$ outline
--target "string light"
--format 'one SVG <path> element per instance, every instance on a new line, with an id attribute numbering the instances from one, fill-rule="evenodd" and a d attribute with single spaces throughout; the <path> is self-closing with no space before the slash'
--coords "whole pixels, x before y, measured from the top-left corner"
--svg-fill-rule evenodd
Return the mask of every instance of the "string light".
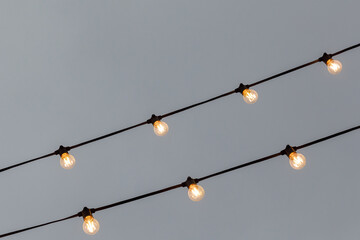
<path id="1" fill-rule="evenodd" d="M 197 202 L 202 200 L 205 194 L 205 192 L 203 188 L 199 185 L 198 185 L 196 180 L 195 180 L 190 177 L 189 176 L 186 182 L 185 182 L 188 189 L 188 195 L 190 199 L 191 200 Z"/>
<path id="2" fill-rule="evenodd" d="M 305 156 L 300 153 L 297 153 L 294 149 L 294 148 L 288 145 L 287 145 L 285 150 L 286 154 L 289 158 L 289 162 L 291 167 L 296 170 L 301 170 L 306 164 L 306 160 Z"/>
<path id="3" fill-rule="evenodd" d="M 151 119 L 117 131 L 98 137 L 89 140 L 66 148 L 70 149 L 69 150 L 95 142 L 135 128 L 151 123 L 154 125 L 154 131 L 157 135 L 161 136 L 165 135 L 168 131 L 168 127 L 166 123 L 161 121 L 162 118 L 168 117 L 190 109 L 219 99 L 233 94 L 239 92 L 243 94 L 244 100 L 248 103 L 253 103 L 257 101 L 258 95 L 255 90 L 251 89 L 250 88 L 298 70 L 309 66 L 322 61 L 327 64 L 328 68 L 331 73 L 338 73 L 341 71 L 342 67 L 341 63 L 337 60 L 333 60 L 332 57 L 343 53 L 356 48 L 360 47 L 360 43 L 331 54 L 324 53 L 322 57 L 312 61 L 285 71 L 274 75 L 264 79 L 251 84 L 246 85 L 240 84 L 245 88 L 241 89 L 240 87 L 228 92 L 201 102 L 193 104 L 189 106 L 158 116 L 159 119 L 157 119 L 159 122 L 155 124 L 156 121 L 150 121 Z M 23 165 L 58 154 L 57 152 L 53 152 L 45 155 L 16 164 L 0 169 L 0 173 L 16 167 Z M 75 163 L 74 158 L 73 159 L 70 154 L 68 155 L 64 155 L 64 162 L 70 162 L 70 167 Z M 69 165 L 68 163 L 65 165 Z"/>
<path id="4" fill-rule="evenodd" d="M 153 124 L 154 132 L 157 136 L 163 136 L 167 134 L 169 129 L 168 125 L 165 122 L 161 121 L 162 117 L 163 116 L 157 116 L 153 114 L 149 120 L 148 121 L 148 122 Z"/>
<path id="5" fill-rule="evenodd" d="M 60 147 L 57 154 L 61 155 L 60 156 L 60 163 L 61 167 L 68 170 L 73 168 L 75 165 L 75 161 L 76 163 L 74 156 L 73 157 L 70 153 L 69 155 L 67 148 L 60 146 Z"/>
<path id="6" fill-rule="evenodd" d="M 83 220 L 84 218 L 83 226 L 83 230 L 86 234 L 90 235 L 94 235 L 98 232 L 100 228 L 100 224 L 99 223 L 92 215 L 91 210 L 86 207 L 85 207 L 82 212 Z"/>
<path id="7" fill-rule="evenodd" d="M 342 69 L 342 65 L 340 61 L 332 59 L 332 56 L 334 55 L 330 54 L 324 53 L 322 57 L 318 60 L 320 60 L 326 64 L 327 66 L 328 71 L 332 74 L 335 75 L 340 73 Z"/>
<path id="8" fill-rule="evenodd" d="M 255 90 L 251 89 L 249 89 L 249 86 L 241 83 L 239 87 L 234 91 L 239 92 L 243 95 L 243 97 L 244 101 L 249 104 L 253 104 L 253 103 L 257 102 L 258 98 L 258 94 Z"/>
<path id="9" fill-rule="evenodd" d="M 190 199 L 199 201 L 204 197 L 205 191 L 197 183 L 201 181 L 233 171 L 269 160 L 282 155 L 287 155 L 289 158 L 291 154 L 296 153 L 295 149 L 296 150 L 308 147 L 328 140 L 348 133 L 360 129 L 360 125 L 357 126 L 316 140 L 315 140 L 296 147 L 292 147 L 288 144 L 285 149 L 281 151 L 268 156 L 245 163 L 224 170 L 199 178 L 195 179 L 188 177 L 186 181 L 182 183 L 148 193 L 128 199 L 117 202 L 104 206 L 92 209 L 91 210 L 85 207 L 83 211 L 65 218 L 60 219 L 42 224 L 18 230 L 0 235 L 0 238 L 2 238 L 41 227 L 59 222 L 65 221 L 77 217 L 83 217 L 84 221 L 83 228 L 86 233 L 94 234 L 98 231 L 100 226 L 98 222 L 92 217 L 92 213 L 104 210 L 136 201 L 183 187 L 189 187 L 188 194 Z M 197 190 L 190 194 L 190 189 L 193 185 Z M 192 198 L 193 194 L 196 197 Z M 91 218 L 86 218 L 91 215 Z M 298 166 L 302 165 L 301 162 Z"/>

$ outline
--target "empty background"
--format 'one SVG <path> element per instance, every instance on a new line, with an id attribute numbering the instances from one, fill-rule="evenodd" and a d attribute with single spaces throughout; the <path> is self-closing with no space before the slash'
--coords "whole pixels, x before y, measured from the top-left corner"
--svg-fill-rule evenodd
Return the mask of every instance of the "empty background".
<path id="1" fill-rule="evenodd" d="M 255 1 L 175 0 L 111 1 L 75 0 L 49 1 L 2 0 L 0 4 L 0 50 L 1 168 L 54 151 L 61 145 L 68 146 L 148 119 L 153 113 L 162 114 L 234 89 L 241 83 L 250 83 L 318 58 L 326 51 L 331 53 L 360 42 L 360 2 L 353 0 L 302 1 L 270 0 Z M 335 57 L 343 63 L 343 71 L 335 76 L 329 74 L 324 64 L 320 63 L 255 87 L 260 99 L 253 105 L 246 104 L 238 94 L 165 119 L 171 131 L 164 137 L 157 137 L 149 125 L 70 151 L 76 158 L 76 167 L 69 171 L 62 169 L 56 156 L 0 174 L 1 204 L 0 234 L 78 213 L 85 206 L 91 208 L 104 205 L 182 182 L 189 176 L 195 178 L 280 151 L 288 144 L 298 145 L 359 124 L 360 118 L 359 48 Z M 292 170 L 285 156 L 202 182 L 207 196 L 196 204 L 187 198 L 187 189 L 180 189 L 94 214 L 102 227 L 96 236 L 87 236 L 82 230 L 82 219 L 78 218 L 6 238 L 19 240 L 102 239 L 154 239 L 158 240 L 207 239 L 292 240 L 333 239 L 357 239 L 360 234 L 359 148 L 360 132 L 352 133 L 299 151 L 307 157 L 307 166 L 301 171 Z"/>

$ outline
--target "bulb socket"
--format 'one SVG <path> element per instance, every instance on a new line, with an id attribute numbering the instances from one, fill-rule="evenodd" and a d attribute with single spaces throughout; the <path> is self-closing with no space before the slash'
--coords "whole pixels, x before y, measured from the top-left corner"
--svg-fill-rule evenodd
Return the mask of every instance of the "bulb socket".
<path id="1" fill-rule="evenodd" d="M 296 152 L 296 151 L 292 146 L 288 145 L 287 145 L 285 149 L 283 150 L 283 154 L 285 154 L 289 157 L 291 153 Z"/>
<path id="2" fill-rule="evenodd" d="M 69 147 L 65 147 L 61 145 L 58 150 L 55 151 L 55 154 L 60 155 L 60 156 L 64 153 L 69 153 L 67 152 L 71 149 Z"/>
<path id="3" fill-rule="evenodd" d="M 84 207 L 84 209 L 78 214 L 83 217 L 84 220 L 87 216 L 92 216 L 92 214 L 91 210 L 86 207 Z"/>
<path id="4" fill-rule="evenodd" d="M 332 54 L 328 54 L 325 52 L 321 58 L 318 59 L 323 62 L 327 65 L 328 60 L 332 59 Z"/>
<path id="5" fill-rule="evenodd" d="M 244 85 L 242 82 L 236 90 L 235 88 L 235 92 L 243 94 L 243 92 L 245 89 L 249 89 L 249 85 Z"/>
<path id="6" fill-rule="evenodd" d="M 162 116 L 160 115 L 158 116 L 154 114 L 152 114 L 151 118 L 147 120 L 147 123 L 150 124 L 150 122 L 153 126 L 156 121 L 160 121 L 162 118 Z"/>
<path id="7" fill-rule="evenodd" d="M 183 188 L 184 187 L 185 187 L 189 188 L 191 184 L 196 184 L 200 181 L 198 179 L 194 179 L 189 176 L 186 181 L 181 184 Z"/>

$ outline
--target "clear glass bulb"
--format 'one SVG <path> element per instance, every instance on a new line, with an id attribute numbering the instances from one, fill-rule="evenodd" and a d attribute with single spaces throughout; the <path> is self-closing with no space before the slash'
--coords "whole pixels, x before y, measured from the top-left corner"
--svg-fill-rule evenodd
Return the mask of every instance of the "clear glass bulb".
<path id="1" fill-rule="evenodd" d="M 335 75 L 341 72 L 342 68 L 342 66 L 341 62 L 337 60 L 329 59 L 326 64 L 327 64 L 328 71 L 332 74 Z"/>
<path id="2" fill-rule="evenodd" d="M 252 89 L 245 89 L 242 93 L 244 101 L 249 104 L 252 104 L 256 102 L 258 98 L 258 95 L 256 91 Z"/>
<path id="3" fill-rule="evenodd" d="M 86 234 L 90 235 L 94 235 L 99 231 L 100 225 L 98 221 L 90 215 L 88 216 L 86 216 L 83 223 L 83 229 Z"/>
<path id="4" fill-rule="evenodd" d="M 154 127 L 154 131 L 157 136 L 162 136 L 166 135 L 169 129 L 168 126 L 165 122 L 161 121 L 155 121 L 153 125 Z"/>
<path id="5" fill-rule="evenodd" d="M 296 170 L 299 170 L 303 168 L 306 164 L 306 160 L 305 156 L 301 154 L 296 152 L 292 152 L 289 156 L 289 162 L 292 168 Z"/>
<path id="6" fill-rule="evenodd" d="M 72 169 L 75 165 L 75 160 L 74 156 L 70 155 L 72 154 L 67 153 L 63 153 L 61 156 L 60 160 L 60 164 L 62 168 L 67 169 Z"/>
<path id="7" fill-rule="evenodd" d="M 189 187 L 188 191 L 188 195 L 190 199 L 190 200 L 194 201 L 198 201 L 202 200 L 205 194 L 205 192 L 203 188 L 199 185 L 195 184 L 191 184 Z"/>

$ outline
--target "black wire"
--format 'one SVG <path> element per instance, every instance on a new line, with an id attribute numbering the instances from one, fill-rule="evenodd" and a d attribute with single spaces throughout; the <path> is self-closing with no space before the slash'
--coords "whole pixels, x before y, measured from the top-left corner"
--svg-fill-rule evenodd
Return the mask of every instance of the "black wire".
<path id="1" fill-rule="evenodd" d="M 233 89 L 232 91 L 225 93 L 215 97 L 209 99 L 195 104 L 191 105 L 187 107 L 182 108 L 178 110 L 172 111 L 174 112 L 167 113 L 163 115 L 161 115 L 162 117 L 163 118 L 179 113 L 187 110 L 198 106 L 204 104 L 218 99 L 236 93 L 235 89 L 234 91 Z"/>
<path id="2" fill-rule="evenodd" d="M 49 153 L 51 154 L 44 155 L 40 157 L 35 158 L 27 161 L 23 162 L 13 165 L 0 169 L 0 172 L 3 172 L 16 167 L 26 164 L 42 159 L 55 155 L 57 154 L 55 153 Z"/>
<path id="3" fill-rule="evenodd" d="M 247 85 L 250 87 L 252 87 L 274 79 L 279 77 L 290 73 L 295 71 L 306 67 L 314 64 L 320 62 L 320 60 L 318 59 L 313 61 L 312 61 L 297 67 L 291 69 L 280 73 L 264 79 L 254 83 Z"/>
<path id="4" fill-rule="evenodd" d="M 31 230 L 37 228 L 52 224 L 59 222 L 65 221 L 73 218 L 78 217 L 78 214 L 76 214 L 68 217 L 53 221 L 38 225 L 32 227 L 26 228 L 19 230 L 15 231 L 0 235 L 0 238 L 3 238 L 8 236 L 17 234 L 22 232 Z"/>
<path id="5" fill-rule="evenodd" d="M 120 133 L 130 130 L 134 128 L 140 127 L 140 126 L 148 124 L 148 122 L 146 121 L 141 123 L 122 129 L 108 134 L 92 139 L 91 139 L 87 141 L 74 145 L 69 147 L 69 151 L 71 149 L 77 148 L 81 146 L 89 144 L 93 142 L 101 140 Z"/>
<path id="6" fill-rule="evenodd" d="M 141 126 L 147 124 L 152 123 L 147 120 L 147 121 L 125 128 L 105 135 L 95 138 L 89 140 L 72 146 L 66 148 L 69 150 L 95 142 L 111 136 L 116 135 L 121 133 Z M 160 114 L 161 118 L 169 117 L 170 116 L 190 109 L 204 104 L 233 94 L 237 92 L 237 89 L 231 91 L 209 99 L 177 110 L 161 115 Z M 274 79 L 287 74 L 311 65 L 321 61 L 320 58 L 316 60 L 312 61 L 291 69 L 272 76 L 251 84 L 247 85 L 247 87 L 252 87 Z M 52 156 L 57 154 L 57 152 L 54 153 L 51 153 L 43 156 L 17 164 L 1 169 L 0 168 L 0 172 L 3 172 L 13 168 L 33 162 L 47 157 Z M 332 56 L 338 55 L 344 52 L 351 50 L 355 48 L 360 47 L 360 43 L 344 49 L 333 54 L 329 54 Z"/>
<path id="7" fill-rule="evenodd" d="M 335 56 L 343 53 L 347 51 L 351 50 L 355 48 L 360 47 L 360 43 L 355 45 L 354 45 L 350 47 L 344 49 L 332 54 L 332 56 Z"/>
<path id="8" fill-rule="evenodd" d="M 111 204 L 96 208 L 91 209 L 92 214 L 93 213 L 128 203 L 166 192 L 182 187 L 186 187 L 186 182 L 175 185 L 155 191 L 135 197 L 117 202 Z M 226 169 L 203 177 L 194 180 L 198 182 L 220 175 L 252 165 L 257 164 L 284 154 L 285 150 L 282 151 L 256 160 L 255 160 Z M 339 136 L 360 129 L 360 124 L 358 126 L 336 133 L 302 145 L 294 148 L 295 150 L 307 147 Z M 6 237 L 12 235 L 22 232 L 41 227 L 51 224 L 67 220 L 73 218 L 82 216 L 80 212 L 69 217 L 57 220 L 27 228 L 15 231 L 0 235 L 0 238 Z"/>
<path id="9" fill-rule="evenodd" d="M 135 197 L 121 201 L 111 204 L 96 208 L 92 209 L 92 212 L 96 212 L 104 210 L 110 208 L 128 203 L 139 200 L 145 198 L 155 195 L 159 194 L 176 189 L 184 186 L 181 185 L 183 184 L 179 184 L 177 185 L 173 185 L 173 186 L 162 189 L 152 192 Z"/>
<path id="10" fill-rule="evenodd" d="M 210 178 L 227 173 L 242 168 L 259 163 L 277 157 L 284 154 L 281 153 L 283 152 L 279 152 L 256 160 L 242 164 L 236 166 L 222 171 L 217 172 L 213 174 L 208 175 L 197 179 L 198 181 L 202 181 L 207 179 Z"/>
<path id="11" fill-rule="evenodd" d="M 308 147 L 315 144 L 337 137 L 341 135 L 343 135 L 350 132 L 360 129 L 360 125 L 357 126 L 343 131 L 342 131 L 328 136 L 311 142 L 295 147 L 293 147 L 295 151 L 296 150 Z"/>

